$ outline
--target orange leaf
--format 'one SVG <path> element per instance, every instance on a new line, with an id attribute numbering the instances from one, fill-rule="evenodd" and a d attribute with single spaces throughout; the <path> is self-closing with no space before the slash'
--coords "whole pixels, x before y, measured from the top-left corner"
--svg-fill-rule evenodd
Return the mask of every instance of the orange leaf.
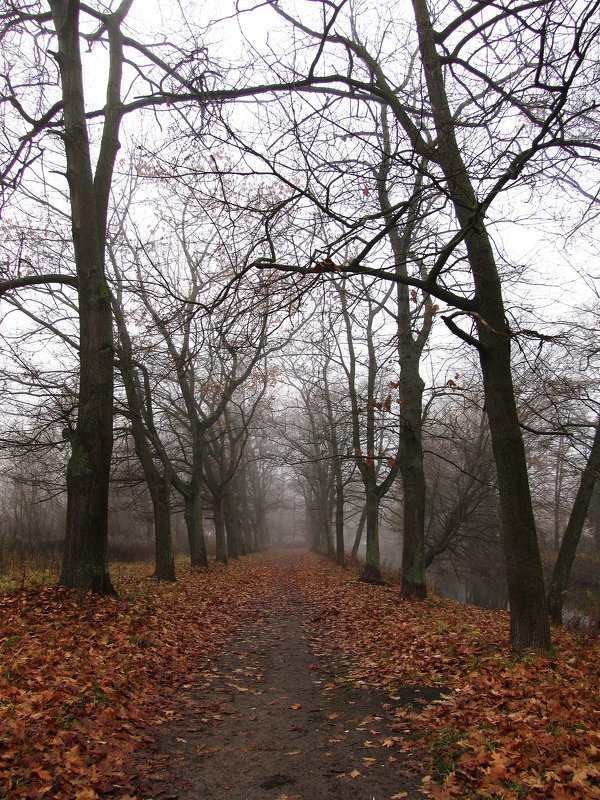
<path id="1" fill-rule="evenodd" d="M 32 773 L 42 780 L 52 782 L 53 778 L 52 774 L 42 767 L 38 767 L 31 770 Z"/>
<path id="2" fill-rule="evenodd" d="M 93 789 L 89 788 L 85 788 L 77 791 L 75 796 L 77 800 L 99 800 L 99 796 Z M 126 798 L 121 799 L 126 800 Z"/>

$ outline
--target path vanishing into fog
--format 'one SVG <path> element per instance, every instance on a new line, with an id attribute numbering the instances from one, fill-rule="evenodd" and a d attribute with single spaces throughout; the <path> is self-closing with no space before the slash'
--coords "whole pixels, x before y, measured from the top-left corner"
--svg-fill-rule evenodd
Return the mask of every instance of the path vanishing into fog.
<path id="1" fill-rule="evenodd" d="M 267 800 L 316 800 L 323 798 L 382 800 L 393 797 L 422 798 L 420 765 L 408 762 L 397 746 L 398 733 L 389 714 L 391 708 L 383 695 L 343 681 L 344 663 L 336 663 L 319 650 L 319 619 L 303 603 L 302 593 L 291 590 L 286 574 L 293 564 L 293 557 L 281 557 L 281 593 L 276 608 L 271 607 L 239 633 L 212 663 L 203 685 L 190 686 L 180 700 L 181 719 L 158 732 L 156 744 L 158 767 L 140 787 L 143 798 L 177 798 L 181 800 Z"/>

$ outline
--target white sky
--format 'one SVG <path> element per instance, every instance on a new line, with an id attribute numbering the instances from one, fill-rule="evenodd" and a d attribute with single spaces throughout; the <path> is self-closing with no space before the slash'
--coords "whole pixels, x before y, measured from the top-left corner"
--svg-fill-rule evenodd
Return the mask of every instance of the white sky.
<path id="1" fill-rule="evenodd" d="M 513 191 L 492 207 L 489 217 L 494 221 L 491 230 L 494 240 L 512 263 L 527 265 L 526 282 L 505 288 L 508 305 L 527 305 L 549 323 L 567 316 L 573 310 L 592 303 L 594 299 L 593 285 L 600 279 L 600 256 L 590 237 L 593 232 L 587 229 L 567 242 L 547 223 L 537 223 L 531 218 L 549 209 L 533 208 L 522 193 Z M 180 13 L 187 14 L 190 20 L 202 26 L 211 19 L 221 19 L 220 23 L 211 28 L 205 40 L 212 54 L 229 61 L 235 61 L 247 52 L 246 35 L 254 47 L 265 52 L 277 46 L 278 36 L 277 31 L 284 25 L 274 12 L 264 8 L 253 8 L 261 3 L 244 0 L 243 7 L 255 9 L 236 20 L 234 0 L 219 2 L 166 2 L 159 0 L 135 0 L 128 17 L 128 28 L 145 31 L 151 40 L 170 39 L 180 28 Z M 86 89 L 89 107 L 101 104 L 104 89 L 99 78 L 106 69 L 106 60 L 100 47 L 95 46 L 92 53 L 84 54 L 86 73 Z M 130 133 L 140 130 L 134 118 L 125 120 L 125 142 Z M 576 219 L 578 211 L 572 206 L 565 211 Z M 495 222 L 513 216 L 521 218 L 517 223 L 507 221 Z M 548 197 L 548 207 L 560 199 L 553 200 L 551 192 Z M 499 202 L 507 204 L 506 214 Z M 307 8 L 307 3 L 297 3 L 301 8 Z M 559 214 L 564 215 L 564 210 L 557 206 Z M 403 0 L 402 7 L 409 5 Z"/>

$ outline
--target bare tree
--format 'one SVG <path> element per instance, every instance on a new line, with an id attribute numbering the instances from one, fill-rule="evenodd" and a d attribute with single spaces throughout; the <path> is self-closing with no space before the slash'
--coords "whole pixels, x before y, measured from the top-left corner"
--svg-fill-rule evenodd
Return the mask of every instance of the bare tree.
<path id="1" fill-rule="evenodd" d="M 297 392 L 297 404 L 288 405 L 280 435 L 289 444 L 294 464 L 294 470 L 301 480 L 300 490 L 303 496 L 310 525 L 308 533 L 309 548 L 314 552 L 330 555 L 334 554 L 333 519 L 334 500 L 336 491 L 333 454 L 331 450 L 331 431 L 329 427 L 326 402 L 321 386 L 318 361 L 316 376 L 314 362 L 307 364 L 296 361 L 291 370 L 294 374 L 301 367 L 303 374 L 300 380 L 294 375 L 288 379 Z M 316 347 L 315 356 L 319 353 Z"/>
<path id="2" fill-rule="evenodd" d="M 175 580 L 175 572 L 171 532 L 171 466 L 168 460 L 159 458 L 163 450 L 157 451 L 152 442 L 160 440 L 154 422 L 153 399 L 147 367 L 136 360 L 131 336 L 127 325 L 123 294 L 123 282 L 112 247 L 108 247 L 115 276 L 112 302 L 114 317 L 118 334 L 117 361 L 127 400 L 125 415 L 129 421 L 137 455 L 142 468 L 152 502 L 154 514 L 155 560 L 155 576 L 162 580 Z"/>
<path id="3" fill-rule="evenodd" d="M 270 6 L 303 37 L 311 73 L 325 54 L 346 63 L 329 89 L 331 97 L 387 105 L 405 136 L 401 157 L 418 169 L 419 159 L 427 159 L 427 177 L 440 189 L 440 198 L 447 199 L 448 236 L 429 253 L 434 259 L 425 279 L 401 276 L 365 263 L 384 232 L 368 237 L 366 225 L 360 238 L 350 225 L 327 248 L 334 253 L 356 241 L 355 257 L 326 269 L 346 275 L 360 273 L 411 285 L 457 309 L 442 316 L 450 330 L 476 349 L 481 365 L 492 444 L 496 460 L 511 611 L 511 642 L 515 648 L 550 646 L 543 576 L 530 495 L 525 454 L 512 384 L 511 344 L 518 332 L 510 327 L 505 308 L 502 280 L 486 216 L 508 188 L 528 181 L 534 183 L 543 164 L 545 175 L 564 176 L 562 153 L 576 169 L 578 159 L 592 158 L 597 147 L 591 130 L 598 107 L 586 91 L 593 64 L 593 44 L 597 34 L 596 1 L 572 7 L 550 0 L 516 5 L 475 3 L 465 10 L 443 5 L 433 20 L 427 0 L 413 0 L 415 56 L 423 70 L 406 91 L 394 72 L 400 50 L 387 47 L 397 30 L 392 19 L 384 29 L 384 39 L 370 47 L 355 35 L 357 25 L 352 6 L 343 2 L 322 7 L 322 19 L 294 17 L 279 3 Z M 501 121 L 507 113 L 525 121 L 513 136 L 506 136 Z M 315 263 L 299 270 L 316 274 L 323 270 Z M 399 67 L 408 71 L 414 62 L 409 54 Z M 298 271 L 298 265 L 279 263 L 279 268 Z M 279 260 L 270 258 L 270 269 Z"/>
<path id="4" fill-rule="evenodd" d="M 486 417 L 480 403 L 479 392 L 464 387 L 458 388 L 458 376 L 451 381 L 457 386 L 445 396 L 438 396 L 437 401 L 430 409 L 425 440 L 427 457 L 428 493 L 425 559 L 428 568 L 441 556 L 458 565 L 469 565 L 476 568 L 500 555 L 500 524 L 495 469 Z"/>
<path id="5" fill-rule="evenodd" d="M 240 467 L 243 463 L 245 450 L 251 435 L 253 419 L 258 413 L 269 384 L 269 373 L 265 359 L 260 364 L 255 361 L 251 380 L 232 393 L 218 420 L 209 428 L 205 428 L 203 438 L 203 474 L 205 482 L 212 495 L 217 549 L 217 560 L 224 562 L 229 558 L 236 558 L 246 553 L 247 547 L 240 512 L 240 504 L 243 498 L 242 480 L 243 473 Z"/>
<path id="6" fill-rule="evenodd" d="M 367 544 L 363 578 L 368 581 L 380 581 L 379 508 L 381 500 L 394 484 L 401 465 L 401 445 L 396 416 L 393 411 L 393 397 L 394 383 L 389 361 L 392 353 L 378 346 L 378 328 L 385 324 L 381 321 L 382 311 L 389 299 L 393 288 L 392 284 L 379 298 L 372 292 L 359 301 L 357 314 L 353 314 L 346 287 L 338 288 L 345 334 L 344 350 L 340 346 L 339 357 L 345 375 L 349 396 L 352 425 L 352 445 L 357 467 L 364 485 L 366 513 Z M 365 316 L 361 330 L 360 313 L 360 305 L 364 306 Z M 357 344 L 364 341 L 365 353 L 359 354 Z M 360 384 L 361 379 L 365 380 L 364 393 Z M 364 375 L 360 368 L 364 364 Z"/>
<path id="7" fill-rule="evenodd" d="M 576 553 L 585 521 L 588 513 L 592 496 L 600 471 L 600 416 L 596 421 L 594 435 L 589 454 L 581 475 L 579 486 L 572 507 L 568 522 L 562 538 L 561 545 L 557 556 L 548 591 L 548 605 L 551 618 L 559 624 L 562 620 L 563 603 Z"/>
<path id="8" fill-rule="evenodd" d="M 232 100 L 265 92 L 290 91 L 296 82 L 273 85 L 222 87 L 220 71 L 209 70 L 207 52 L 190 26 L 173 45 L 168 38 L 149 46 L 124 32 L 123 25 L 134 0 L 103 4 L 85 4 L 75 0 L 49 0 L 49 10 L 38 0 L 24 5 L 7 1 L 0 12 L 0 32 L 4 70 L 0 98 L 5 134 L 1 150 L 0 176 L 5 203 L 18 192 L 35 209 L 41 199 L 53 214 L 70 216 L 75 275 L 58 272 L 22 272 L 23 263 L 17 251 L 0 285 L 0 294 L 31 285 L 72 285 L 78 294 L 80 366 L 77 421 L 70 438 L 72 453 L 67 469 L 67 518 L 64 556 L 60 584 L 109 594 L 113 591 L 107 564 L 108 489 L 113 436 L 113 346 L 111 305 L 105 270 L 105 249 L 109 203 L 122 121 L 126 113 L 146 108 L 173 110 L 186 105 L 185 125 L 203 127 L 208 102 Z M 104 101 L 99 108 L 86 108 L 81 40 L 91 49 L 107 47 L 108 61 Z M 124 68 L 140 91 L 133 99 L 123 97 L 121 85 Z M 55 136 L 62 144 L 63 156 L 44 148 Z M 50 183 L 54 173 L 66 176 L 67 191 Z"/>

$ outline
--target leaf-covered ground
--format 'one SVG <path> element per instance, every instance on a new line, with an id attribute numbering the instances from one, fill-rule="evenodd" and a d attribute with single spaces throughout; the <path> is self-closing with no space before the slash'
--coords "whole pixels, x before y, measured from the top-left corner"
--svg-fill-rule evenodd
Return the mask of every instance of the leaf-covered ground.
<path id="1" fill-rule="evenodd" d="M 482 610 L 435 597 L 425 602 L 399 602 L 397 589 L 379 589 L 354 583 L 351 575 L 338 575 L 322 566 L 307 573 L 308 589 L 319 615 L 319 634 L 328 649 L 339 649 L 347 655 L 349 679 L 385 689 L 392 697 L 401 696 L 403 686 L 443 684 L 451 690 L 447 699 L 416 708 L 398 707 L 395 712 L 400 730 L 398 746 L 402 749 L 420 748 L 428 754 L 429 764 L 425 784 L 434 798 L 483 798 L 513 800 L 520 798 L 541 798 L 589 800 L 600 797 L 600 640 L 586 639 L 555 629 L 553 655 L 513 654 L 508 648 L 508 613 Z"/>
<path id="2" fill-rule="evenodd" d="M 177 585 L 161 584 L 143 575 L 148 567 L 114 573 L 120 599 L 100 599 L 50 588 L 8 593 L 0 598 L 0 798 L 53 798 L 57 800 L 144 799 L 134 788 L 139 785 L 140 753 L 150 750 L 157 731 L 172 724 L 181 712 L 181 697 L 205 676 L 209 664 L 238 632 L 246 631 L 275 605 L 283 589 L 294 588 L 311 611 L 304 624 L 316 659 L 338 665 L 326 689 L 334 693 L 345 685 L 379 688 L 389 695 L 394 735 L 386 746 L 422 765 L 422 792 L 436 798 L 567 798 L 578 800 L 600 798 L 599 642 L 555 631 L 555 654 L 515 656 L 507 647 L 508 619 L 504 613 L 483 611 L 436 598 L 422 603 L 400 602 L 397 588 L 368 586 L 320 559 L 299 553 L 282 580 L 282 566 L 276 555 L 254 556 L 204 574 L 181 567 Z M 416 701 L 411 687 L 448 687 L 446 698 L 427 704 Z"/>

